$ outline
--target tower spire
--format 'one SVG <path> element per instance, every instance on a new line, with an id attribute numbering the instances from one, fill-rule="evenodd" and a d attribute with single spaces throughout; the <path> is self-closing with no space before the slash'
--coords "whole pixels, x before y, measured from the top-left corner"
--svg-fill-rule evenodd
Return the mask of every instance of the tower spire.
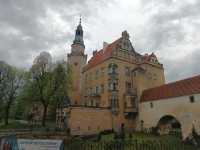
<path id="1" fill-rule="evenodd" d="M 75 38 L 73 42 L 73 44 L 78 44 L 84 46 L 82 47 L 86 47 L 84 45 L 83 35 L 83 31 L 81 23 L 82 21 L 81 14 L 80 16 L 79 23 L 75 32 Z"/>

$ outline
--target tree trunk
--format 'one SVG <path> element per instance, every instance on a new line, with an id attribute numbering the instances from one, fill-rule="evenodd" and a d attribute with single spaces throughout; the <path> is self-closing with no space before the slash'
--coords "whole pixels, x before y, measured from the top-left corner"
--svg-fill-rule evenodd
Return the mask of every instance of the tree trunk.
<path id="1" fill-rule="evenodd" d="M 47 107 L 49 106 L 45 105 L 44 106 L 43 114 L 42 121 L 42 126 L 45 127 L 46 125 L 46 121 L 47 111 Z"/>
<path id="2" fill-rule="evenodd" d="M 10 105 L 8 105 L 5 110 L 4 124 L 7 125 L 8 125 L 8 122 L 10 110 Z"/>

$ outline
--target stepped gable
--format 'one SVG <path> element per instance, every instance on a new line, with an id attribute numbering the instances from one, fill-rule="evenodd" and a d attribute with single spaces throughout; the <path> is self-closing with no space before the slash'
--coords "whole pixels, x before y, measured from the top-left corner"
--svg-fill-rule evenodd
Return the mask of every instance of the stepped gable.
<path id="1" fill-rule="evenodd" d="M 84 67 L 83 71 L 85 71 L 96 66 L 97 65 L 111 57 L 112 55 L 113 50 L 116 48 L 119 43 L 121 38 L 119 38 L 119 39 L 115 41 L 110 44 L 109 44 L 104 48 L 95 53 L 93 57 L 92 55 L 92 57 L 88 62 L 88 64 Z"/>

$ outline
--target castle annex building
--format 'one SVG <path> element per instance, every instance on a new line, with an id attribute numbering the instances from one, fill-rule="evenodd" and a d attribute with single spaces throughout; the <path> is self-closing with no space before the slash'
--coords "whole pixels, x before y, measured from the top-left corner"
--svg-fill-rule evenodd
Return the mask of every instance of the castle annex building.
<path id="1" fill-rule="evenodd" d="M 85 53 L 85 48 L 81 20 L 75 32 L 75 38 L 71 47 L 71 52 L 68 56 L 68 64 L 72 67 L 73 77 L 73 89 L 70 98 L 70 106 L 65 105 L 57 111 L 57 125 L 62 128 L 69 128 L 72 135 L 81 135 L 96 134 L 104 130 L 113 130 L 118 132 L 123 129 L 127 131 L 140 130 L 144 128 L 149 128 L 158 125 L 161 118 L 165 116 L 171 116 L 181 124 L 182 130 L 189 131 L 193 121 L 185 128 L 179 113 L 185 112 L 185 118 L 188 114 L 193 115 L 193 111 L 198 105 L 193 105 L 198 99 L 198 104 L 200 104 L 200 76 L 190 79 L 169 84 L 165 84 L 164 67 L 159 61 L 154 53 L 142 55 L 137 52 L 130 40 L 127 31 L 123 31 L 120 37 L 111 43 L 104 42 L 101 50 L 93 52 L 93 55 L 87 63 L 87 56 Z M 196 116 L 192 119 L 200 117 L 198 109 L 194 112 Z M 187 111 L 186 106 L 192 107 Z M 190 102 L 192 98 L 194 102 Z"/>

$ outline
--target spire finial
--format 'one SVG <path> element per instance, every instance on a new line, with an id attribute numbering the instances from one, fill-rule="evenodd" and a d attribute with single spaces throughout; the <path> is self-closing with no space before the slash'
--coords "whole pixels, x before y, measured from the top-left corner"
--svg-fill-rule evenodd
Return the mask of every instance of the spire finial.
<path id="1" fill-rule="evenodd" d="M 81 24 L 82 18 L 81 13 L 80 16 L 79 24 Z"/>

